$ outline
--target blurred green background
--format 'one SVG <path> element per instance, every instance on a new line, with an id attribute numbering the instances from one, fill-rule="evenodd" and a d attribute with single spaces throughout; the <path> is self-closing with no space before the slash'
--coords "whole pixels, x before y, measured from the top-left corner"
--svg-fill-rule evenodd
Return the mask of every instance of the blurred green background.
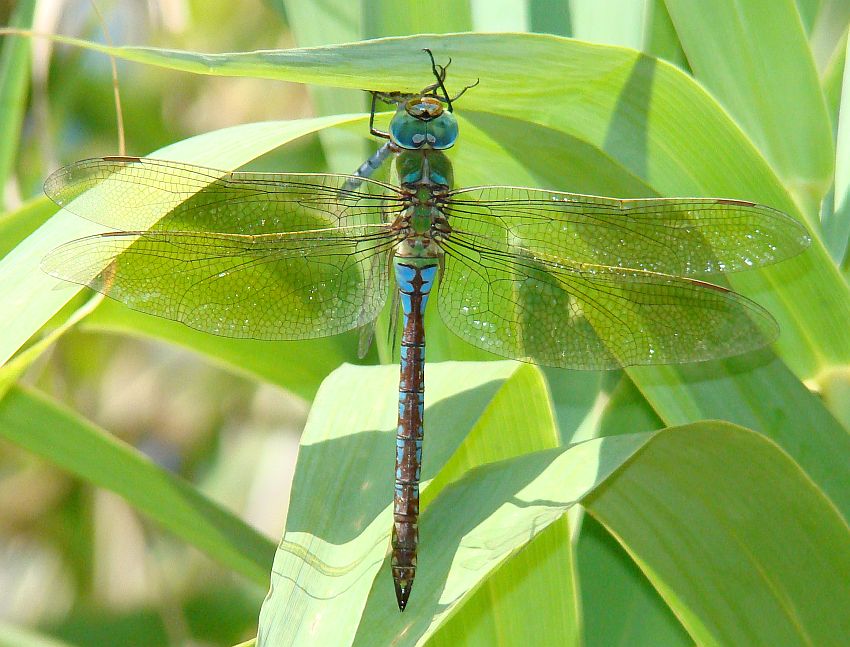
<path id="1" fill-rule="evenodd" d="M 182 542 L 163 533 L 114 494 L 98 490 L 5 441 L 0 442 L 0 620 L 38 628 L 76 645 L 229 645 L 255 635 L 258 609 L 266 590 L 230 573 Z M 176 471 L 274 539 L 282 532 L 299 435 L 309 405 L 304 399 L 271 385 L 242 377 L 193 353 L 136 337 L 80 330 L 66 336 L 30 370 L 27 381 L 71 406 L 169 469 Z M 20 141 L 14 153 L 13 172 L 4 192 L 7 209 L 41 193 L 41 184 L 50 170 L 76 159 L 119 151 L 109 58 L 38 39 L 33 40 L 32 79 Z M 260 80 L 216 79 L 117 62 L 128 151 L 141 154 L 198 133 L 244 122 L 305 117 L 314 111 L 305 85 Z M 232 51 L 296 46 L 285 9 L 279 2 L 140 1 L 97 2 L 113 42 L 205 51 Z M 103 27 L 90 1 L 37 2 L 33 29 L 103 41 Z M 291 154 L 305 171 L 325 165 L 316 140 L 300 143 Z M 18 3 L 0 2 L 0 24 L 7 24 Z M 0 644 L 24 645 L 24 638 L 10 631 Z"/>
<path id="2" fill-rule="evenodd" d="M 678 373 L 545 373 L 561 444 L 595 435 L 637 432 L 714 416 L 760 429 L 794 455 L 777 437 L 805 423 L 799 437 L 832 434 L 818 450 L 850 465 L 843 440 L 850 415 L 847 403 L 846 292 L 848 129 L 838 117 L 848 91 L 844 66 L 850 5 L 842 0 L 763 2 L 765 42 L 783 71 L 806 66 L 814 86 L 788 78 L 787 93 L 773 94 L 780 79 L 757 66 L 760 52 L 746 39 L 747 13 L 737 30 L 693 36 L 712 20 L 711 4 L 651 0 L 335 1 L 101 1 L 97 4 L 113 43 L 202 52 L 231 52 L 314 46 L 386 36 L 463 31 L 547 33 L 639 50 L 678 66 L 719 98 L 734 134 L 750 140 L 782 183 L 781 207 L 807 219 L 833 260 L 816 265 L 842 288 L 821 296 L 817 277 L 801 287 L 826 314 L 817 330 L 804 325 L 808 303 L 794 304 L 759 285 L 754 289 L 790 333 L 779 342 L 780 361 L 768 354 L 713 368 L 686 368 Z M 6 401 L 43 394 L 141 450 L 157 464 L 178 474 L 268 537 L 268 565 L 283 530 L 300 435 L 319 382 L 342 361 L 358 363 L 356 334 L 302 344 L 289 351 L 195 335 L 157 321 L 152 324 L 110 302 L 25 363 L 26 371 Z M 220 565 L 150 521 L 135 507 L 8 440 L 0 440 L 0 617 L 0 645 L 46 644 L 49 636 L 73 645 L 230 645 L 254 636 L 266 586 Z M 119 152 L 109 58 L 99 54 L 34 38 L 31 52 L 12 52 L 12 38 L 3 37 L 4 59 L 0 88 L 5 131 L 0 151 L 4 214 L 0 220 L 0 242 L 4 255 L 53 212 L 40 194 L 42 181 L 54 168 L 82 158 Z M 251 122 L 364 112 L 367 100 L 357 87 L 376 87 L 374 78 L 358 78 L 341 89 L 274 80 L 199 75 L 117 60 L 128 153 L 142 155 L 200 133 Z M 600 578 L 585 578 L 583 639 L 586 644 L 689 644 L 690 637 L 611 536 L 588 518 L 580 567 L 606 565 L 609 580 L 636 582 L 642 596 L 621 600 Z M 605 139 L 600 165 L 625 160 L 623 174 L 600 175 L 593 166 L 569 165 L 590 158 L 579 143 L 555 168 L 523 167 L 531 179 L 510 177 L 511 165 L 497 166 L 498 180 L 601 193 L 676 191 L 669 167 L 648 165 L 643 176 L 627 141 Z M 297 140 L 251 163 L 252 169 L 350 172 L 374 146 L 361 136 L 326 131 Z M 0 22 L 104 43 L 103 26 L 88 0 L 60 2 L 0 2 Z M 778 194 L 753 171 L 759 195 L 743 194 L 751 177 L 734 177 L 711 183 L 724 168 L 694 159 L 694 190 L 720 185 L 737 187 L 733 197 L 766 201 Z M 848 490 L 830 464 L 803 467 L 845 514 Z M 432 358 L 469 359 L 481 355 L 436 331 Z M 564 107 L 538 87 L 517 84 L 497 92 L 552 101 L 553 111 Z M 784 61 L 782 35 L 794 28 L 806 53 Z M 807 107 L 787 121 L 764 119 L 772 103 Z M 504 134 L 508 154 L 528 144 L 507 132 L 479 117 L 474 127 Z M 761 100 L 742 95 L 729 79 L 751 74 Z M 89 295 L 78 295 L 44 330 L 62 323 Z M 495 83 L 483 88 L 464 105 L 480 111 Z M 810 158 L 779 145 L 797 133 Z M 2 393 L 19 377 L 14 371 L 0 376 Z M 778 403 L 782 399 L 801 416 L 791 422 Z M 590 118 L 573 124 L 577 133 L 594 129 Z M 820 456 L 795 436 L 801 455 Z M 487 177 L 491 170 L 480 164 L 469 175 Z M 537 133 L 536 140 L 543 148 L 551 134 Z M 812 400 L 800 380 L 821 396 Z M 750 409 L 727 395 L 733 390 Z"/>

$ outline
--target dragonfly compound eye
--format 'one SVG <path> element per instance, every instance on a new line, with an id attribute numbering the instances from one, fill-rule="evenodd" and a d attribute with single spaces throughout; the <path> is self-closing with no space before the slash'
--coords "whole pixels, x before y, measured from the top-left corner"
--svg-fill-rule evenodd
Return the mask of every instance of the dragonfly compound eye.
<path id="1" fill-rule="evenodd" d="M 458 126 L 455 116 L 451 113 L 444 110 L 442 105 L 438 100 L 425 97 L 422 97 L 409 101 L 397 111 L 390 124 L 389 133 L 392 141 L 400 148 L 409 150 L 426 149 L 444 150 L 453 146 L 458 136 Z"/>

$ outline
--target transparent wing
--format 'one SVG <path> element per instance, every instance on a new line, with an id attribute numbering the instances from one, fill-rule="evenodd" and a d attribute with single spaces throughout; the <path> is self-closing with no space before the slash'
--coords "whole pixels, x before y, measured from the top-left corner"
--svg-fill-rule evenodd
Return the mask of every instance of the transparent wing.
<path id="1" fill-rule="evenodd" d="M 772 208 L 744 201 L 709 198 L 642 199 L 626 200 L 516 187 L 491 186 L 458 190 L 450 193 L 442 209 L 449 217 L 451 226 L 498 250 L 550 257 L 571 264 L 592 264 L 687 276 L 736 271 L 777 262 L 800 252 L 809 245 L 810 239 L 804 227 L 789 216 Z"/>
<path id="2" fill-rule="evenodd" d="M 732 291 L 697 280 L 646 271 L 599 265 L 571 266 L 526 255 L 509 254 L 497 249 L 482 247 L 476 239 L 455 232 L 442 244 L 446 252 L 445 271 L 438 290 L 439 311 L 447 326 L 467 342 L 499 355 L 549 366 L 576 369 L 607 369 L 631 365 L 693 362 L 739 354 L 769 343 L 779 333 L 776 323 L 763 308 Z"/>
<path id="3" fill-rule="evenodd" d="M 333 226 L 341 227 L 386 222 L 401 208 L 402 196 L 389 185 L 363 178 L 356 190 L 343 188 L 350 175 L 226 172 L 183 163 L 135 157 L 107 157 L 79 161 L 55 172 L 45 181 L 44 191 L 54 202 L 80 216 L 114 229 L 133 231 L 147 230 L 211 232 L 253 235 L 313 230 Z"/>
<path id="4" fill-rule="evenodd" d="M 388 225 L 366 225 L 301 232 L 249 236 L 221 233 L 153 231 L 114 232 L 74 240 L 53 250 L 43 261 L 43 270 L 54 276 L 91 287 L 137 310 L 178 321 L 198 330 L 229 337 L 280 340 L 306 339 L 336 334 L 365 324 L 377 317 L 387 296 L 387 256 L 396 240 Z"/>

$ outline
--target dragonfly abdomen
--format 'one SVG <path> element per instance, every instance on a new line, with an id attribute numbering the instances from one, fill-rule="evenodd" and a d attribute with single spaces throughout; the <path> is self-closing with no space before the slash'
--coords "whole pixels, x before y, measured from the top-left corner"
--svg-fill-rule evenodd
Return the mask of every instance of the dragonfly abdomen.
<path id="1" fill-rule="evenodd" d="M 425 306 L 438 269 L 439 261 L 433 258 L 413 258 L 395 257 L 394 266 L 404 319 L 400 353 L 399 411 L 396 444 L 396 455 L 392 549 L 392 571 L 399 609 L 404 611 L 415 575 L 418 538 L 419 486 L 422 455 L 424 404 L 424 364 L 425 344 L 423 316 Z"/>

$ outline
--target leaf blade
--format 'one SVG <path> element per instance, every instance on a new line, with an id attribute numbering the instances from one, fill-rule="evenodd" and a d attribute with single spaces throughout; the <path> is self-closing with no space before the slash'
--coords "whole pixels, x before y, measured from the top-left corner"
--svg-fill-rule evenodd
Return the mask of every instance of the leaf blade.
<path id="1" fill-rule="evenodd" d="M 118 441 L 73 413 L 34 391 L 13 387 L 0 402 L 0 434 L 7 439 L 96 485 L 106 488 L 124 497 L 129 503 L 165 528 L 251 580 L 262 585 L 267 582 L 267 570 L 274 548 L 272 543 L 236 517 L 202 495 L 193 487 L 154 464 L 134 449 Z"/>

